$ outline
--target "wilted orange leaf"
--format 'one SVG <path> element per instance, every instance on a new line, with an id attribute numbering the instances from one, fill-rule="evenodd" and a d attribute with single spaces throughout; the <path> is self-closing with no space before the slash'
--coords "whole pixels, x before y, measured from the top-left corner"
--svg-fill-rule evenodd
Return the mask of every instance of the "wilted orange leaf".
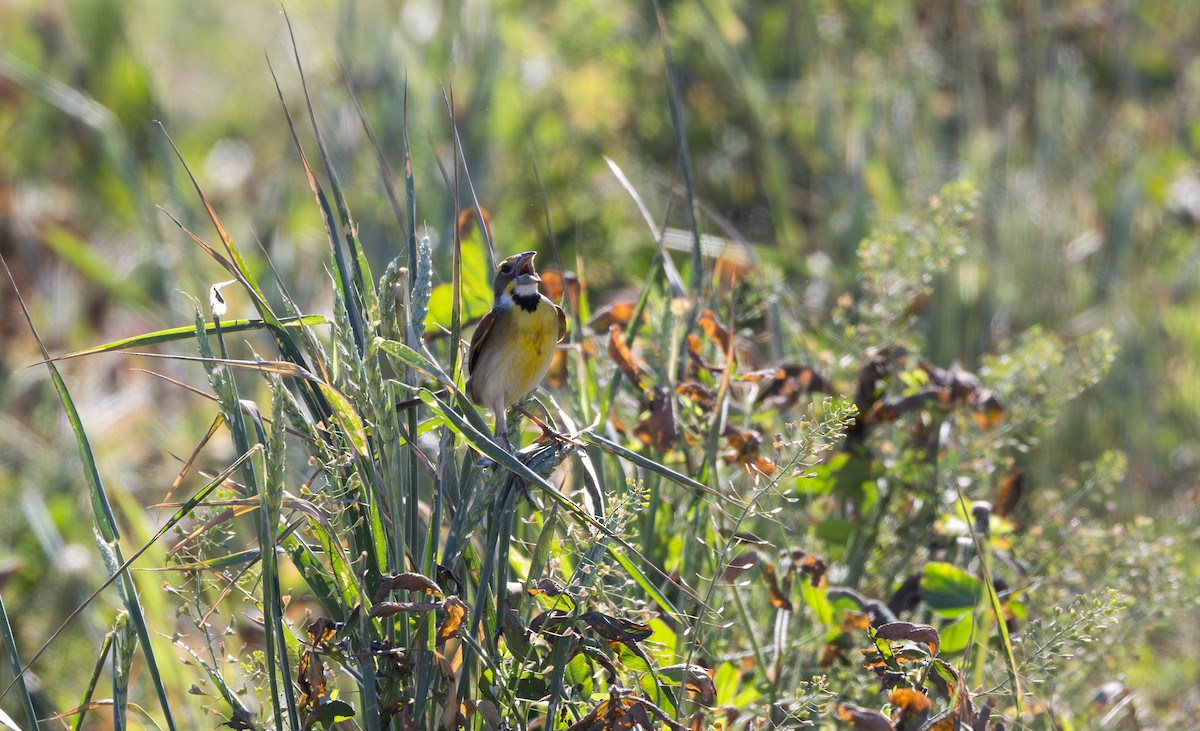
<path id="1" fill-rule="evenodd" d="M 686 381 L 676 386 L 675 393 L 689 400 L 705 412 L 710 412 L 714 409 L 715 405 L 716 396 L 711 389 L 696 381 Z"/>
<path id="2" fill-rule="evenodd" d="M 697 323 L 704 331 L 708 338 L 716 344 L 722 354 L 730 353 L 730 336 L 729 332 L 711 309 L 705 309 L 700 315 Z"/>
<path id="3" fill-rule="evenodd" d="M 782 411 L 795 405 L 801 396 L 814 392 L 833 393 L 833 388 L 829 381 L 808 366 L 791 364 L 782 366 L 771 372 L 767 383 L 758 394 L 757 402 L 765 407 Z M 743 380 L 756 380 L 745 378 Z"/>
<path id="4" fill-rule="evenodd" d="M 569 310 L 573 312 L 578 312 L 579 300 L 582 287 L 580 280 L 575 273 L 570 271 L 563 273 L 556 270 L 548 270 L 540 274 L 544 293 L 552 302 L 559 303 L 564 302 L 564 297 Z"/>
<path id="5" fill-rule="evenodd" d="M 318 653 L 311 651 L 305 651 L 300 654 L 297 675 L 297 681 L 302 694 L 299 700 L 299 705 L 309 711 L 316 710 L 328 690 L 323 664 Z"/>
<path id="6" fill-rule="evenodd" d="M 974 408 L 972 415 L 978 426 L 984 431 L 989 431 L 1002 421 L 1006 410 L 1003 404 L 995 393 L 989 390 L 980 390 L 973 401 Z"/>
<path id="7" fill-rule="evenodd" d="M 790 599 L 781 591 L 774 566 L 768 562 L 763 561 L 762 565 L 764 578 L 767 583 L 771 603 L 773 607 L 789 611 L 793 611 L 794 607 Z"/>
<path id="8" fill-rule="evenodd" d="M 919 691 L 909 688 L 901 688 L 892 692 L 889 697 L 889 702 L 897 711 L 893 717 L 896 728 L 906 730 L 913 729 L 925 719 L 932 705 L 928 697 Z"/>
<path id="9" fill-rule="evenodd" d="M 621 372 L 637 385 L 641 386 L 641 373 L 644 366 L 633 354 L 629 346 L 625 341 L 623 329 L 618 324 L 612 324 L 609 329 L 610 333 L 608 345 L 608 353 Z"/>
<path id="10" fill-rule="evenodd" d="M 924 727 L 923 731 L 958 731 L 960 726 L 959 721 L 960 714 L 957 709 L 952 709 L 937 717 Z"/>
<path id="11" fill-rule="evenodd" d="M 559 581 L 545 577 L 536 582 L 527 592 L 532 595 L 544 594 L 551 597 L 558 596 L 567 592 L 565 588 Z"/>
<path id="12" fill-rule="evenodd" d="M 798 571 L 803 575 L 808 576 L 811 584 L 815 588 L 823 586 L 827 570 L 827 565 L 821 557 L 807 552 L 797 547 L 792 547 L 787 551 L 788 571 Z"/>
<path id="13" fill-rule="evenodd" d="M 852 610 L 843 610 L 843 617 L 841 627 L 844 632 L 849 633 L 868 630 L 870 627 L 870 617 L 865 613 Z"/>
<path id="14" fill-rule="evenodd" d="M 749 274 L 755 270 L 756 264 L 751 255 L 747 253 L 747 249 L 731 247 L 725 248 L 719 256 L 714 267 L 714 279 L 727 289 L 733 287 L 735 283 L 743 282 Z"/>
<path id="15" fill-rule="evenodd" d="M 478 219 L 477 212 L 474 207 L 469 207 L 461 210 L 458 215 L 457 224 L 459 239 L 464 241 L 468 239 L 477 223 Z M 488 234 L 487 238 L 493 241 L 491 219 L 489 211 L 485 208 L 480 207 L 478 211 L 482 212 L 483 218 Z"/>
<path id="16" fill-rule="evenodd" d="M 445 615 L 439 625 L 437 636 L 438 641 L 441 642 L 451 637 L 457 636 L 461 633 L 469 607 L 463 600 L 456 596 L 451 596 L 446 598 L 442 605 Z"/>
<path id="17" fill-rule="evenodd" d="M 632 300 L 621 300 L 606 306 L 595 312 L 589 324 L 598 330 L 606 329 L 615 324 L 620 325 L 622 329 L 627 328 L 636 308 L 636 302 Z"/>
<path id="18" fill-rule="evenodd" d="M 671 392 L 668 388 L 659 386 L 648 392 L 647 414 L 635 424 L 634 435 L 646 446 L 664 452 L 674 447 L 678 435 L 674 412 L 674 406 Z"/>
<path id="19" fill-rule="evenodd" d="M 731 426 L 727 426 L 724 433 L 728 440 L 728 445 L 731 450 L 722 457 L 727 464 L 736 464 L 746 473 L 752 475 L 758 473 L 770 476 L 775 470 L 775 463 L 770 459 L 761 455 L 762 438 L 760 434 L 754 430 L 742 431 Z"/>
<path id="20" fill-rule="evenodd" d="M 315 647 L 327 645 L 331 641 L 338 631 L 343 625 L 328 618 L 322 616 L 312 621 L 306 629 L 311 644 Z"/>

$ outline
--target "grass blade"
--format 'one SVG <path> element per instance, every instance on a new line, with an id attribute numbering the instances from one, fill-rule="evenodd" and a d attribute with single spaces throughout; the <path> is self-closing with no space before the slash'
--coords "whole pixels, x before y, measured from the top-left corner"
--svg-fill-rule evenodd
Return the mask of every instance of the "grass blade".
<path id="1" fill-rule="evenodd" d="M 93 354 L 117 351 L 156 344 L 193 339 L 196 335 L 196 326 L 190 325 L 166 329 L 125 338 L 50 358 L 50 362 L 58 362 Z M 243 319 L 220 322 L 220 329 L 226 332 L 252 331 L 272 327 L 266 321 L 259 319 Z M 279 321 L 283 327 L 294 328 L 330 324 L 323 315 L 308 315 L 296 318 L 284 318 Z M 204 330 L 208 333 L 215 333 L 217 329 L 216 323 L 207 323 Z"/>
<path id="2" fill-rule="evenodd" d="M 0 595 L 0 636 L 2 636 L 4 648 L 12 669 L 27 723 L 30 729 L 38 729 L 37 715 L 33 707 L 31 697 L 25 681 L 17 649 L 16 642 L 3 600 L 4 596 Z"/>

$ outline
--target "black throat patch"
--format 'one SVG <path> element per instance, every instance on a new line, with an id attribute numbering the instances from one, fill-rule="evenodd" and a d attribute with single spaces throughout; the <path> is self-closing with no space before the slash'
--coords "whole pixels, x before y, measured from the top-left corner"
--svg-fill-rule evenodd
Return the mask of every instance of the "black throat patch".
<path id="1" fill-rule="evenodd" d="M 521 296 L 514 294 L 512 298 L 514 303 L 521 308 L 531 313 L 536 311 L 541 298 L 539 294 L 535 293 L 527 296 Z"/>

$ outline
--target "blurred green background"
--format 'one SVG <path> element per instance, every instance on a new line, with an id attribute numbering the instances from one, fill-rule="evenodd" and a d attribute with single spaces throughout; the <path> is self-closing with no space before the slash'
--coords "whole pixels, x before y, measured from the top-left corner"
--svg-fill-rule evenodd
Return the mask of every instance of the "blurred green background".
<path id="1" fill-rule="evenodd" d="M 902 218 L 953 178 L 974 180 L 984 201 L 972 250 L 939 284 L 924 312 L 928 354 L 942 366 L 958 358 L 968 369 L 1034 324 L 1070 339 L 1103 326 L 1114 331 L 1121 353 L 1106 381 L 1065 410 L 1028 457 L 1031 494 L 1057 489 L 1063 475 L 1112 448 L 1128 454 L 1128 480 L 1109 497 L 1114 522 L 1149 513 L 1195 533 L 1200 457 L 1200 165 L 1200 19 L 1191 0 L 918 2 L 689 0 L 661 3 L 675 64 L 705 232 L 749 241 L 759 259 L 777 268 L 814 327 L 825 327 L 836 297 L 856 288 L 856 245 L 873 225 Z M 52 353 L 192 321 L 190 300 L 224 277 L 159 208 L 207 239 L 216 239 L 158 123 L 169 133 L 244 252 L 261 245 L 298 301 L 328 312 L 327 242 L 272 83 L 271 62 L 292 115 L 306 114 L 285 18 L 275 2 L 192 3 L 151 0 L 0 1 L 0 247 Z M 602 156 L 620 164 L 658 217 L 671 207 L 671 225 L 685 229 L 667 72 L 650 3 L 385 0 L 289 3 L 288 10 L 319 121 L 376 270 L 398 253 L 402 236 L 346 84 L 349 79 L 391 168 L 400 171 L 405 94 L 417 185 L 418 215 L 444 261 L 455 204 L 440 169 L 453 170 L 453 138 L 442 89 L 450 96 L 475 191 L 492 214 L 499 250 L 551 249 L 535 168 L 542 179 L 563 264 L 582 271 L 596 301 L 642 277 L 653 241 Z M 39 358 L 7 283 L 0 295 L 0 564 L 10 613 L 24 617 L 20 632 L 36 647 L 82 597 L 79 578 L 96 570 L 73 441 L 42 369 L 21 370 Z M 64 369 L 125 522 L 161 497 L 211 416 L 209 405 L 131 368 L 149 367 L 195 382 L 198 371 L 114 356 L 72 362 Z M 234 301 L 230 315 L 249 315 L 248 303 Z M 84 620 L 70 632 L 97 634 Z"/>

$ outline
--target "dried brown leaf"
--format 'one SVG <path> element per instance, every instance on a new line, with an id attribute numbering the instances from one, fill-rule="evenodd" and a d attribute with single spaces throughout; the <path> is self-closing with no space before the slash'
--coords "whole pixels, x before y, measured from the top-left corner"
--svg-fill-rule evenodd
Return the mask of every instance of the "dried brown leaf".
<path id="1" fill-rule="evenodd" d="M 648 392 L 647 414 L 635 424 L 634 435 L 646 446 L 664 452 L 674 448 L 678 435 L 675 418 L 672 394 L 670 388 L 658 386 Z"/>
<path id="2" fill-rule="evenodd" d="M 458 233 L 460 240 L 467 240 L 471 235 L 477 223 L 478 219 L 476 208 L 472 207 L 468 207 L 461 210 L 458 215 L 457 222 Z M 488 233 L 488 238 L 494 240 L 491 235 L 492 229 L 490 212 L 485 208 L 480 207 L 478 211 L 482 212 L 484 222 Z"/>
<path id="3" fill-rule="evenodd" d="M 754 372 L 755 374 L 762 373 L 769 379 L 757 396 L 756 402 L 766 408 L 783 411 L 795 405 L 801 396 L 816 392 L 825 393 L 833 393 L 832 384 L 809 366 L 788 364 L 771 371 Z M 744 377 L 743 380 L 756 380 Z"/>
<path id="4" fill-rule="evenodd" d="M 636 302 L 632 300 L 621 300 L 606 306 L 595 312 L 589 323 L 594 328 L 601 331 L 608 328 L 615 323 L 623 329 L 627 328 L 636 309 Z"/>
<path id="5" fill-rule="evenodd" d="M 422 574 L 407 572 L 383 578 L 380 583 L 380 588 L 373 600 L 379 602 L 394 591 L 409 591 L 430 594 L 439 597 L 443 596 L 443 591 L 437 583 Z"/>
<path id="6" fill-rule="evenodd" d="M 761 454 L 763 440 L 761 434 L 753 430 L 743 431 L 727 425 L 724 435 L 728 440 L 727 444 L 730 450 L 722 457 L 727 464 L 737 464 L 746 474 L 753 475 L 757 474 L 772 475 L 775 471 L 775 465 L 773 461 Z"/>
<path id="7" fill-rule="evenodd" d="M 728 564 L 724 572 L 723 577 L 726 581 L 734 581 L 746 571 L 753 567 L 759 560 L 758 552 L 752 549 L 744 552 L 734 557 Z"/>
<path id="8" fill-rule="evenodd" d="M 850 726 L 867 731 L 894 731 L 891 721 L 885 716 L 873 710 L 846 703 L 841 703 L 837 706 L 836 713 L 838 719 L 847 722 Z"/>
<path id="9" fill-rule="evenodd" d="M 710 412 L 714 409 L 716 400 L 716 394 L 706 386 L 696 381 L 686 381 L 676 386 L 675 393 L 680 396 L 687 399 L 700 408 L 704 412 Z"/>
<path id="10" fill-rule="evenodd" d="M 998 484 L 993 503 L 993 514 L 1000 517 L 1010 517 L 1023 496 L 1025 472 L 1023 468 L 1018 468 L 1001 479 Z"/>
<path id="11" fill-rule="evenodd" d="M 766 581 L 772 606 L 778 609 L 782 609 L 788 611 L 793 611 L 794 607 L 790 599 L 781 591 L 775 568 L 771 563 L 762 562 L 764 580 Z"/>
<path id="12" fill-rule="evenodd" d="M 544 594 L 551 597 L 559 596 L 566 593 L 565 586 L 550 577 L 545 577 L 538 580 L 527 592 L 531 595 L 535 595 Z"/>
<path id="13" fill-rule="evenodd" d="M 648 625 L 592 611 L 580 614 L 580 619 L 589 625 L 602 638 L 611 642 L 620 642 L 639 641 L 649 638 L 653 632 L 652 628 Z"/>
<path id="14" fill-rule="evenodd" d="M 624 331 L 618 324 L 612 324 L 609 329 L 610 334 L 607 351 L 610 357 L 623 374 L 627 377 L 636 385 L 641 386 L 641 373 L 645 364 L 635 357 L 624 337 Z"/>
<path id="15" fill-rule="evenodd" d="M 432 602 L 379 602 L 374 605 L 368 614 L 369 617 L 375 618 L 391 616 L 402 613 L 420 613 L 436 611 L 440 604 Z"/>
<path id="16" fill-rule="evenodd" d="M 323 616 L 315 619 L 306 628 L 310 643 L 315 647 L 324 646 L 330 642 L 343 625 L 328 618 Z"/>
<path id="17" fill-rule="evenodd" d="M 875 634 L 876 638 L 890 641 L 897 640 L 905 640 L 925 644 L 930 648 L 931 654 L 937 655 L 940 648 L 940 638 L 937 630 L 931 626 L 923 624 L 915 624 L 907 622 L 891 622 L 876 628 Z"/>

